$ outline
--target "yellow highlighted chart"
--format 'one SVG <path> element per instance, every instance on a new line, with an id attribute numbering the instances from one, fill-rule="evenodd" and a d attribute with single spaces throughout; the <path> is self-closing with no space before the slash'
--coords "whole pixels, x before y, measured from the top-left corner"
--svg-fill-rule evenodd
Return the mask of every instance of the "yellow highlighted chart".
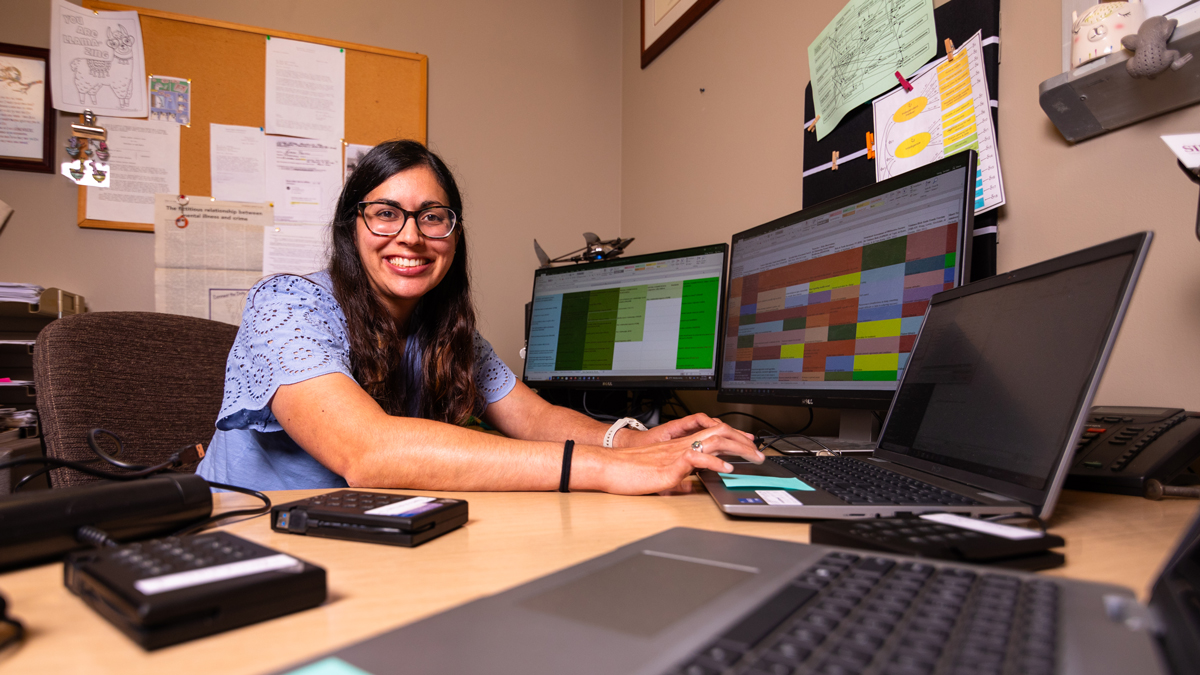
<path id="1" fill-rule="evenodd" d="M 984 71 L 981 33 L 977 33 L 956 50 L 954 59 L 941 59 L 910 79 L 913 91 L 897 88 L 874 101 L 876 179 L 880 181 L 968 149 L 978 153 L 975 213 L 982 213 L 1005 203 L 1003 184 L 997 153 L 991 105 Z"/>

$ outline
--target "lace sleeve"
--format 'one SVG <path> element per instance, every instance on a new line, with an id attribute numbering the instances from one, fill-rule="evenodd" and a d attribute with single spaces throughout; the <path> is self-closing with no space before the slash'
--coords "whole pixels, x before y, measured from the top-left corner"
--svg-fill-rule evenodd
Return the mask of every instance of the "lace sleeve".
<path id="1" fill-rule="evenodd" d="M 248 429 L 267 432 L 282 431 L 281 427 L 267 405 L 280 385 L 297 383 L 321 375 L 339 372 L 351 377 L 349 351 L 344 315 L 328 287 L 320 285 L 324 275 L 313 275 L 309 278 L 281 274 L 261 281 L 249 292 L 240 328 L 227 362 L 224 398 L 216 426 L 221 430 Z"/>
<path id="2" fill-rule="evenodd" d="M 475 377 L 476 385 L 483 396 L 486 404 L 491 404 L 505 397 L 515 387 L 516 381 L 515 375 L 501 359 L 497 356 L 489 342 L 476 332 L 475 337 Z"/>

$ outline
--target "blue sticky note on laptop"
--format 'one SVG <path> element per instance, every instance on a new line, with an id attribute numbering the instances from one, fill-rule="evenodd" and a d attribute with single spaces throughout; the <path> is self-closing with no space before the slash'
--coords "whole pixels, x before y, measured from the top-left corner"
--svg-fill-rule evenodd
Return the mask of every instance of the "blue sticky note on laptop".
<path id="1" fill-rule="evenodd" d="M 757 475 L 718 473 L 727 489 L 776 489 L 806 491 L 815 491 L 815 489 L 795 477 L 778 477 Z"/>

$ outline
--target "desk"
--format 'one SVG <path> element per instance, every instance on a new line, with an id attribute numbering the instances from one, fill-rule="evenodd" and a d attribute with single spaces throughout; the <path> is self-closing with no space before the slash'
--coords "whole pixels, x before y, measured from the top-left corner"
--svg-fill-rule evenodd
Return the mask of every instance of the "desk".
<path id="1" fill-rule="evenodd" d="M 328 570 L 329 600 L 322 607 L 150 653 L 145 653 L 63 588 L 61 563 L 0 575 L 0 589 L 9 599 L 12 613 L 27 625 L 26 644 L 0 655 L 0 671 L 12 673 L 169 674 L 235 675 L 273 670 L 569 566 L 670 527 L 683 526 L 803 542 L 808 541 L 809 525 L 794 521 L 735 520 L 720 513 L 693 478 L 690 492 L 661 496 L 629 497 L 588 493 L 445 493 L 470 502 L 470 522 L 463 528 L 414 549 L 321 539 L 270 532 L 265 516 L 228 525 L 227 530 L 324 567 Z M 1145 594 L 1160 564 L 1197 509 L 1197 501 L 1171 500 L 1155 502 L 1133 497 L 1067 491 L 1050 527 L 1067 540 L 1067 566 L 1047 574 L 1125 585 Z M 243 495 L 218 494 L 218 508 L 225 510 L 255 501 Z M 309 496 L 320 491 L 271 493 L 276 504 Z"/>

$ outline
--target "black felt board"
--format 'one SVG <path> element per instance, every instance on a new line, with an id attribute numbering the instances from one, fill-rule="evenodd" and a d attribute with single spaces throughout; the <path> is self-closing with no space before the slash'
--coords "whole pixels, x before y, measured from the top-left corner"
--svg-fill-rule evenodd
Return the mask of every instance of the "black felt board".
<path id="1" fill-rule="evenodd" d="M 944 40 L 949 37 L 955 45 L 961 45 L 979 31 L 983 40 L 999 36 L 999 22 L 1000 0 L 954 0 L 934 10 L 938 52 L 935 60 L 946 55 Z M 873 132 L 872 104 L 868 102 L 848 113 L 833 131 L 818 142 L 815 132 L 804 131 L 803 164 L 805 171 L 830 162 L 833 151 L 838 151 L 843 158 L 865 148 L 866 132 Z M 839 163 L 838 171 L 826 170 L 804 177 L 802 198 L 804 209 L 875 182 L 874 159 L 860 158 Z M 977 234 L 973 242 L 971 279 L 975 280 L 994 275 L 996 268 L 996 234 Z M 983 45 L 984 68 L 991 98 L 998 101 L 998 73 L 1000 44 Z M 976 231 L 997 226 L 997 209 L 975 216 L 974 225 Z M 815 113 L 811 83 L 806 87 L 804 123 L 814 119 Z M 993 123 L 998 125 L 997 108 L 992 108 Z"/>

